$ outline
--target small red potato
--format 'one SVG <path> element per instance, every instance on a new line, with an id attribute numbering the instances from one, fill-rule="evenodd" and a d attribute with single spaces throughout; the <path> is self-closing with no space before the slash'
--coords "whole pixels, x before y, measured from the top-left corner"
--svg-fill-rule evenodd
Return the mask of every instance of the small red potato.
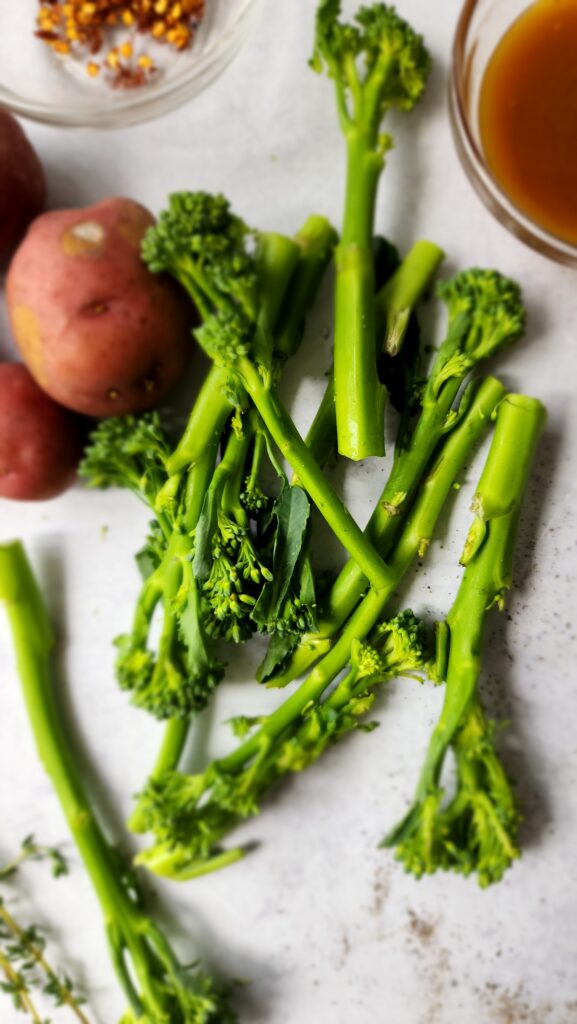
<path id="1" fill-rule="evenodd" d="M 44 208 L 46 196 L 46 185 L 43 169 L 35 152 L 19 124 L 13 116 L 0 107 L 0 264 L 21 239 L 30 223 Z"/>
<path id="2" fill-rule="evenodd" d="M 76 469 L 82 453 L 85 431 L 82 419 L 58 405 L 38 387 L 26 367 L 20 364 L 0 363 L 0 497 L 21 500 L 44 500 L 55 497 L 67 489 L 74 481 Z"/>
<path id="3" fill-rule="evenodd" d="M 180 377 L 192 351 L 191 306 L 185 296 L 169 278 L 151 274 L 140 258 L 141 239 L 154 220 L 148 209 L 128 199 L 112 197 L 86 209 L 49 212 L 34 221 L 14 257 L 7 278 L 7 304 L 15 339 L 26 363 L 37 383 L 55 400 L 67 407 L 95 418 L 139 412 L 156 406 Z"/>

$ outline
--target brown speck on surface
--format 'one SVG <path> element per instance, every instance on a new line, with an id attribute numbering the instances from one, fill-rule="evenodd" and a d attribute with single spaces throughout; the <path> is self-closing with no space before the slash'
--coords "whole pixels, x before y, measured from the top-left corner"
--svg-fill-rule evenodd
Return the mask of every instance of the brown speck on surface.
<path id="1" fill-rule="evenodd" d="M 373 892 L 372 911 L 375 916 L 380 917 L 389 895 L 391 886 L 390 877 L 385 867 L 379 866 L 375 873 L 373 884 Z"/>
<path id="2" fill-rule="evenodd" d="M 409 927 L 412 935 L 422 943 L 429 943 L 435 935 L 437 922 L 430 919 L 420 917 L 410 908 L 408 912 L 409 918 Z"/>
<path id="3" fill-rule="evenodd" d="M 121 392 L 117 389 L 111 388 L 107 392 L 107 398 L 111 400 L 116 400 L 121 396 Z"/>
<path id="4" fill-rule="evenodd" d="M 576 1019 L 574 1012 L 577 1007 L 577 1002 L 572 1002 L 565 1003 L 564 1007 L 554 1007 L 549 1003 L 540 1002 L 536 1004 L 530 999 L 521 983 L 515 990 L 506 989 L 493 982 L 487 982 L 484 989 L 479 993 L 481 1001 L 489 1012 L 492 1024 L 540 1024 L 561 1024 L 571 1024 Z"/>

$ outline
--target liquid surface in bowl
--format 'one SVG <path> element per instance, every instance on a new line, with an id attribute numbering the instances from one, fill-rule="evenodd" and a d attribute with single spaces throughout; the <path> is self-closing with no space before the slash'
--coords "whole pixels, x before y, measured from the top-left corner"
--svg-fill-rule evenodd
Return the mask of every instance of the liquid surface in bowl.
<path id="1" fill-rule="evenodd" d="M 549 232 L 570 243 L 577 242 L 577 0 L 537 0 L 516 20 L 497 46 L 487 66 L 481 88 L 479 107 L 479 128 L 486 161 L 496 181 L 517 207 Z"/>

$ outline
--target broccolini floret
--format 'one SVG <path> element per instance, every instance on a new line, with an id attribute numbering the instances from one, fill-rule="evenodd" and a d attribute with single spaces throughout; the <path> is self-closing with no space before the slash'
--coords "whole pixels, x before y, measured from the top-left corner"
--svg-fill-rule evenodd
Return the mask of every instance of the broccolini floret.
<path id="1" fill-rule="evenodd" d="M 493 270 L 474 268 L 458 274 L 438 286 L 438 294 L 449 310 L 446 335 L 436 354 L 427 380 L 420 389 L 419 412 L 412 430 L 402 429 L 401 443 L 397 446 L 391 472 L 367 526 L 367 532 L 384 557 L 388 557 L 430 460 L 443 438 L 457 428 L 468 407 L 469 394 L 459 395 L 467 378 L 485 359 L 520 338 L 524 330 L 525 314 L 520 289 L 516 283 Z M 291 656 L 272 677 L 276 685 L 284 685 L 307 669 L 325 651 L 358 604 L 367 586 L 362 573 L 353 560 L 348 560 L 324 601 L 316 632 L 303 636 Z"/>
<path id="2" fill-rule="evenodd" d="M 197 339 L 217 365 L 227 369 L 249 395 L 273 441 L 299 478 L 300 483 L 375 589 L 388 585 L 388 569 L 358 526 L 326 478 L 279 399 L 275 386 L 274 359 L 274 338 L 270 326 L 280 311 L 286 296 L 286 283 L 282 271 L 288 264 L 294 270 L 298 261 L 298 246 L 277 235 L 259 234 L 254 251 L 242 245 L 251 234 L 247 228 L 244 235 L 234 214 L 227 214 L 231 240 L 223 244 L 215 250 L 211 231 L 212 219 L 205 212 L 212 202 L 221 217 L 224 202 L 221 196 L 210 197 L 205 194 L 185 193 L 171 199 L 168 215 L 148 231 L 142 253 L 151 268 L 168 270 L 188 292 L 202 316 L 202 324 L 196 333 Z M 253 277 L 247 274 L 247 260 L 251 261 L 260 286 L 257 307 L 253 307 Z M 193 210 L 194 225 L 196 232 L 188 245 L 189 209 Z M 238 260 L 238 282 L 228 281 L 229 276 L 235 277 Z M 202 217 L 195 217 L 197 206 L 203 209 Z M 203 238 L 208 251 L 205 256 Z"/>
<path id="3" fill-rule="evenodd" d="M 464 553 L 465 569 L 459 591 L 441 634 L 443 652 L 448 648 L 445 698 L 441 716 L 432 734 L 413 804 L 404 819 L 386 838 L 383 845 L 396 847 L 397 855 L 408 871 L 418 876 L 441 869 L 451 869 L 464 874 L 476 873 L 482 887 L 497 881 L 519 855 L 517 832 L 519 818 L 512 790 L 495 750 L 492 724 L 486 721 L 479 699 L 482 645 L 487 615 L 493 605 L 503 606 L 505 592 L 511 587 L 513 553 L 521 502 L 534 452 L 545 419 L 544 409 L 537 400 L 509 394 L 499 407 L 494 438 L 474 501 L 475 519 Z M 455 793 L 446 801 L 440 780 L 448 748 L 455 751 L 457 774 Z M 474 524 L 482 517 L 482 531 Z"/>
<path id="4" fill-rule="evenodd" d="M 112 962 L 129 1006 L 121 1024 L 234 1024 L 236 1018 L 227 994 L 195 963 L 187 967 L 179 962 L 165 934 L 145 911 L 133 872 L 123 865 L 119 856 L 104 836 L 87 796 L 76 759 L 69 745 L 67 731 L 62 721 L 54 688 L 51 660 L 53 645 L 52 632 L 39 590 L 21 544 L 15 543 L 0 545 L 0 600 L 5 606 L 12 630 L 23 694 L 38 749 L 102 908 Z"/>
<path id="5" fill-rule="evenodd" d="M 321 0 L 317 10 L 315 44 L 311 65 L 317 72 L 326 71 L 334 82 L 338 115 L 347 150 L 347 176 L 342 233 L 336 256 L 335 321 L 335 397 L 339 453 L 355 459 L 384 454 L 384 413 L 385 391 L 378 378 L 377 359 L 375 284 L 372 249 L 377 191 L 387 152 L 393 144 L 391 137 L 382 130 L 382 123 L 389 109 L 411 110 L 422 96 L 430 69 L 430 58 L 422 39 L 391 7 L 380 3 L 361 7 L 351 24 L 340 20 L 341 0 Z M 402 341 L 402 330 L 397 336 L 396 343 Z"/>
<path id="6" fill-rule="evenodd" d="M 317 698 L 284 707 L 269 717 L 247 722 L 246 758 L 235 752 L 234 758 L 212 763 L 201 775 L 191 776 L 173 771 L 151 781 L 143 796 L 141 805 L 148 829 L 153 831 L 157 840 L 155 846 L 139 855 L 137 862 L 160 874 L 182 880 L 197 871 L 199 862 L 210 862 L 219 856 L 219 843 L 238 822 L 259 812 L 262 800 L 274 783 L 287 774 L 304 770 L 316 761 L 330 744 L 357 728 L 372 729 L 375 724 L 361 721 L 372 705 L 378 685 L 400 675 L 426 672 L 430 654 L 425 626 L 408 610 L 373 630 L 368 644 L 352 644 L 349 672 L 330 695 L 323 699 L 324 684 Z M 251 726 L 258 726 L 258 734 L 254 734 Z"/>

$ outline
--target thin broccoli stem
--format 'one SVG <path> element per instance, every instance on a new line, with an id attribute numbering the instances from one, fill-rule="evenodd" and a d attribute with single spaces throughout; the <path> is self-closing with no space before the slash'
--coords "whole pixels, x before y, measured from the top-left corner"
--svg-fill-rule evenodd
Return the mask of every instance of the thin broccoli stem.
<path id="1" fill-rule="evenodd" d="M 256 427 L 256 415 L 250 415 L 244 425 L 242 438 L 232 434 L 229 439 L 219 468 L 226 462 L 230 462 L 222 494 L 222 510 L 236 521 L 238 525 L 244 527 L 248 527 L 248 517 L 240 501 L 240 496 L 246 475 L 247 461 L 249 452 L 254 439 Z"/>
<path id="2" fill-rule="evenodd" d="M 482 539 L 473 552 L 468 551 L 466 566 L 456 599 L 447 617 L 450 640 L 444 702 L 440 717 L 431 737 L 411 809 L 401 823 L 385 840 L 386 845 L 395 845 L 409 833 L 426 797 L 437 789 L 447 749 L 476 694 L 480 675 L 483 640 L 488 611 L 495 604 L 502 605 L 504 594 L 511 587 L 513 551 L 517 532 L 521 504 L 537 442 L 544 425 L 545 415 L 541 402 L 519 395 L 507 395 L 499 409 L 495 433 L 473 506 L 480 507 L 486 494 L 492 496 L 491 518 L 483 522 Z M 475 522 L 471 531 L 478 537 Z"/>
<path id="3" fill-rule="evenodd" d="M 377 318 L 377 337 L 383 337 L 382 348 L 383 352 L 397 353 L 401 347 L 411 314 L 431 282 L 444 256 L 443 251 L 432 242 L 421 240 L 415 243 L 388 282 L 377 292 L 375 303 Z M 335 410 L 335 392 L 334 373 L 331 369 L 322 400 L 306 437 L 306 443 L 321 466 L 325 465 L 337 449 Z"/>
<path id="4" fill-rule="evenodd" d="M 396 452 L 390 475 L 372 513 L 365 531 L 368 538 L 378 549 L 383 559 L 387 558 L 424 472 L 440 441 L 451 427 L 451 415 L 455 425 L 458 419 L 451 411 L 464 377 L 447 379 L 437 394 L 432 384 L 436 376 L 433 368 L 423 401 L 423 407 L 408 444 Z M 316 660 L 318 647 L 323 651 L 355 608 L 366 589 L 366 579 L 354 559 L 350 558 L 343 567 L 325 599 L 322 616 L 318 620 L 316 632 L 304 635 L 279 680 L 279 685 L 284 685 L 293 679 Z M 464 324 L 459 321 L 450 331 L 442 347 L 445 353 L 455 347 L 462 336 Z M 443 357 L 439 354 L 435 364 L 442 365 Z"/>
<path id="5" fill-rule="evenodd" d="M 403 509 L 408 508 L 426 468 L 437 446 L 447 431 L 448 418 L 462 383 L 462 378 L 450 379 L 436 396 L 426 393 L 421 411 L 408 445 L 396 453 L 391 472 L 366 527 L 367 536 L 378 548 L 385 558 L 401 525 Z M 319 629 L 325 635 L 332 636 L 356 605 L 366 587 L 366 583 L 354 561 L 349 559 L 339 574 L 329 594 Z"/>
<path id="6" fill-rule="evenodd" d="M 419 240 L 411 248 L 394 274 L 378 292 L 375 300 L 377 338 L 383 338 L 382 350 L 389 355 L 396 355 L 401 348 L 412 312 L 431 283 L 445 254 L 436 244 L 426 240 Z"/>
<path id="7" fill-rule="evenodd" d="M 217 442 L 232 411 L 231 401 L 226 392 L 229 374 L 225 369 L 213 365 L 208 372 L 194 405 L 183 434 L 176 448 L 167 461 L 167 471 L 172 475 L 193 466 L 207 448 Z"/>
<path id="8" fill-rule="evenodd" d="M 261 265 L 272 260 L 275 270 L 263 270 L 268 280 L 274 282 L 273 294 L 267 298 L 261 322 L 273 333 L 273 350 L 278 364 L 275 371 L 278 375 L 281 365 L 295 353 L 301 338 L 304 318 L 315 296 L 330 259 L 336 239 L 335 230 L 325 218 L 313 216 L 308 218 L 295 237 L 297 259 L 295 267 L 293 243 L 288 248 L 275 244 L 273 235 L 261 250 Z M 228 370 L 212 365 L 197 399 L 180 443 L 168 462 L 168 472 L 176 473 L 192 465 L 187 477 L 186 528 L 189 532 L 196 526 L 214 467 L 217 445 L 232 407 L 225 396 L 229 374 Z M 166 723 L 164 739 L 152 772 L 153 779 L 178 766 L 185 748 L 190 725 L 181 719 L 171 719 Z M 146 827 L 139 799 L 130 818 L 129 827 L 139 833 Z M 257 430 L 255 437 L 255 458 L 252 469 L 257 469 L 256 460 L 264 456 L 266 438 L 262 430 Z"/>
<path id="9" fill-rule="evenodd" d="M 238 369 L 248 392 L 278 448 L 289 463 L 313 501 L 341 543 L 359 566 L 371 585 L 377 591 L 387 586 L 390 580 L 390 572 L 334 490 L 326 478 L 298 432 L 291 418 L 284 408 L 275 392 L 266 386 L 256 366 L 247 357 L 239 357 Z"/>
<path id="10" fill-rule="evenodd" d="M 354 128 L 347 133 L 347 176 L 344 221 L 341 240 L 336 250 L 335 317 L 334 351 L 335 369 L 335 406 L 339 453 L 354 460 L 384 455 L 384 410 L 386 393 L 378 378 L 375 315 L 375 284 L 372 242 L 376 194 L 383 161 L 364 131 Z"/>
<path id="11" fill-rule="evenodd" d="M 305 443 L 318 463 L 320 467 L 325 467 L 337 453 L 335 409 L 335 395 L 334 374 L 332 368 L 328 375 L 328 381 L 320 404 L 305 438 Z M 294 476 L 294 482 L 298 484 L 298 477 Z"/>
<path id="12" fill-rule="evenodd" d="M 300 256 L 288 290 L 278 316 L 275 328 L 274 347 L 275 358 L 282 364 L 294 355 L 302 338 L 305 317 L 314 300 L 337 241 L 337 236 L 331 224 L 323 216 L 311 215 L 293 239 L 300 250 Z"/>
<path id="13" fill-rule="evenodd" d="M 286 296 L 288 286 L 294 275 L 300 258 L 300 248 L 296 241 L 279 234 L 270 232 L 259 234 L 257 259 L 260 273 L 260 302 L 257 320 L 257 328 L 271 333 L 278 321 L 279 314 Z"/>
<path id="14" fill-rule="evenodd" d="M 268 745 L 302 712 L 310 701 L 316 702 L 336 676 L 349 662 L 353 640 L 363 640 L 377 623 L 403 576 L 417 555 L 424 554 L 445 501 L 452 490 L 455 479 L 462 470 L 496 407 L 506 393 L 500 382 L 490 378 L 481 385 L 464 421 L 448 438 L 437 461 L 431 470 L 391 558 L 391 578 L 387 588 L 378 593 L 369 592 L 348 621 L 335 644 L 315 667 L 301 686 L 266 720 L 265 724 L 229 755 L 217 763 L 225 771 L 236 772 L 251 758 Z"/>
<path id="15" fill-rule="evenodd" d="M 39 754 L 52 783 L 72 835 L 86 868 L 101 906 L 116 971 L 136 1019 L 167 1020 L 171 997 L 162 976 L 162 962 L 154 948 L 148 945 L 149 938 L 156 935 L 155 927 L 141 910 L 130 893 L 116 854 L 105 838 L 92 812 L 65 729 L 57 709 L 51 663 L 53 636 L 42 599 L 21 542 L 0 544 L 0 601 L 4 603 L 11 628 L 23 695 Z M 141 988 L 142 998 L 138 993 L 125 961 L 125 955 L 130 955 L 132 968 Z M 175 991 L 174 998 L 180 1003 L 179 993 Z"/>
<path id="16" fill-rule="evenodd" d="M 250 469 L 245 482 L 246 490 L 250 492 L 255 490 L 259 487 L 260 474 L 267 452 L 267 439 L 261 424 L 255 424 L 254 431 L 253 446 Z"/>
<path id="17" fill-rule="evenodd" d="M 122 886 L 113 854 L 92 814 L 64 729 L 56 711 L 51 674 L 50 655 L 53 644 L 51 630 L 40 595 L 20 542 L 0 545 L 0 598 L 5 604 L 14 639 L 17 662 L 24 697 L 39 753 L 56 792 L 73 837 L 90 876 L 107 922 L 123 921 L 132 927 L 135 921 L 135 913 Z"/>
<path id="18" fill-rule="evenodd" d="M 401 571 L 405 559 L 412 560 L 413 554 L 426 549 L 441 507 L 438 502 L 443 503 L 462 464 L 461 460 L 480 439 L 505 393 L 503 386 L 495 378 L 487 378 L 478 388 L 463 419 L 448 435 L 434 466 L 421 486 L 416 503 L 411 510 L 396 544 L 392 547 L 393 530 L 398 526 L 393 512 L 385 512 L 383 532 L 376 534 L 382 551 L 386 550 L 389 556 L 388 563 L 393 573 Z M 353 565 L 348 562 L 332 588 L 327 603 L 327 610 L 318 623 L 318 632 L 305 634 L 285 670 L 271 680 L 272 686 L 284 686 L 307 670 L 320 656 L 324 656 L 333 639 L 358 607 L 365 587 L 359 574 L 353 574 Z M 379 502 L 380 506 L 389 493 L 392 499 L 396 493 L 395 468 Z M 417 448 L 419 480 L 425 467 L 421 464 L 422 452 Z M 448 488 L 446 492 L 438 481 L 440 473 Z M 350 579 L 357 585 L 349 584 Z"/>

